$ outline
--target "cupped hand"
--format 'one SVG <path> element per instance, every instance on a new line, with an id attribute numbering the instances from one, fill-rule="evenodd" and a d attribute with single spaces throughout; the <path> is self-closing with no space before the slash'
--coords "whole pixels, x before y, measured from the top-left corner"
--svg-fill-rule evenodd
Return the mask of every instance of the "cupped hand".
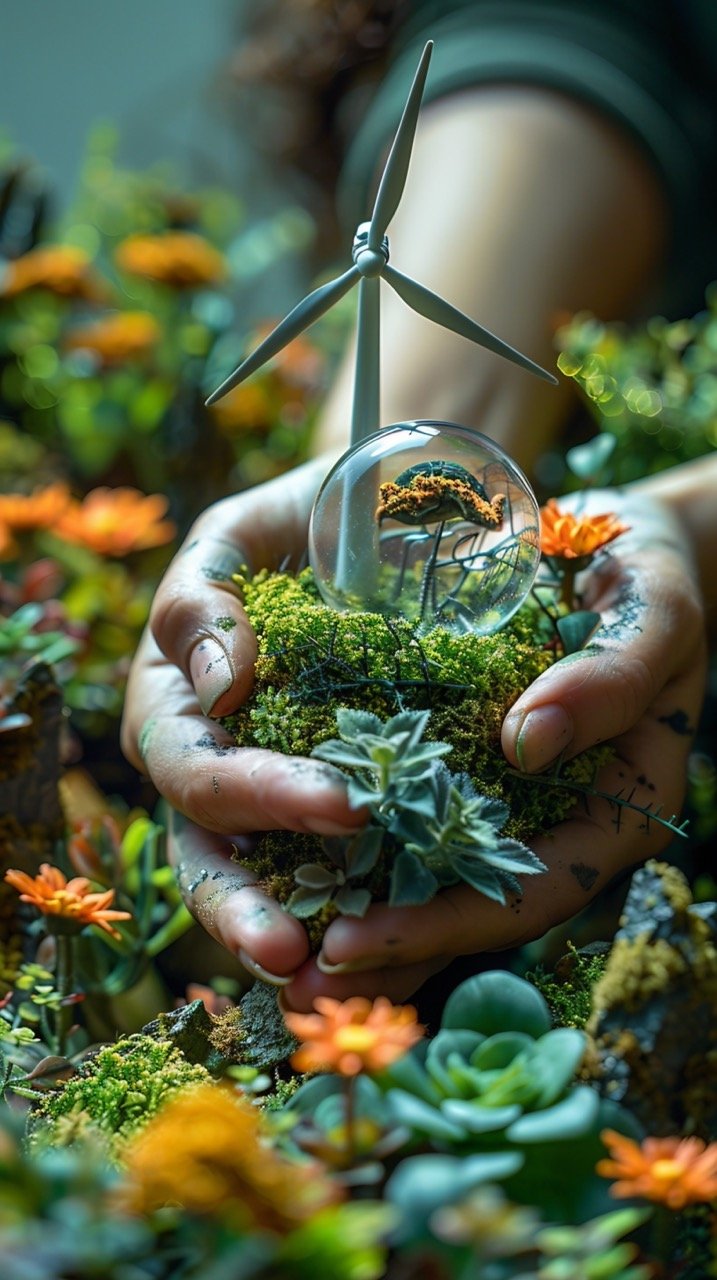
<path id="1" fill-rule="evenodd" d="M 208 508 L 197 520 L 161 582 L 129 678 L 122 728 L 122 747 L 128 759 L 147 774 L 174 811 L 170 823 L 168 848 L 186 903 L 205 928 L 248 966 L 282 977 L 293 973 L 309 953 L 304 927 L 253 886 L 253 876 L 241 866 L 227 837 L 276 828 L 323 834 L 342 834 L 361 826 L 361 816 L 348 807 L 344 785 L 336 770 L 315 760 L 291 758 L 263 749 L 239 749 L 214 718 L 235 711 L 251 692 L 257 643 L 232 576 L 247 566 L 251 571 L 300 561 L 306 549 L 308 520 L 313 499 L 330 462 L 325 458 Z"/>
<path id="2" fill-rule="evenodd" d="M 633 495 L 608 490 L 562 503 L 593 513 L 613 511 L 631 528 L 595 558 L 578 582 L 582 607 L 601 613 L 601 624 L 585 649 L 554 664 L 515 702 L 502 727 L 502 745 L 509 763 L 527 773 L 546 778 L 558 756 L 567 759 L 595 744 L 611 741 L 615 755 L 595 779 L 595 789 L 670 816 L 679 812 L 685 789 L 686 763 L 704 692 L 706 653 L 702 605 L 690 545 L 666 506 Z M 320 957 L 306 961 L 282 995 L 289 1007 L 306 1010 L 319 992 L 343 999 L 353 994 L 385 994 L 397 1002 L 408 997 L 425 979 L 458 955 L 503 949 L 532 940 L 578 912 L 618 874 L 662 850 L 672 837 L 665 827 L 630 808 L 620 808 L 605 798 L 578 799 L 572 818 L 530 843 L 548 870 L 523 879 L 523 895 L 501 906 L 463 885 L 441 891 L 427 906 L 394 908 L 376 903 L 362 920 L 340 918 L 328 927 Z"/>

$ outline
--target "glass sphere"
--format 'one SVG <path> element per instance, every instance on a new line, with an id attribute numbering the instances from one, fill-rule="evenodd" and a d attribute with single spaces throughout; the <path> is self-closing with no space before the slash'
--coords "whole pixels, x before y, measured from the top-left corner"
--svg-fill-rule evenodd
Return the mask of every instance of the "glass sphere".
<path id="1" fill-rule="evenodd" d="M 404 617 L 428 627 L 439 624 L 456 631 L 488 634 L 500 628 L 522 604 L 532 586 L 540 560 L 538 504 L 524 475 L 499 447 L 477 431 L 452 423 L 422 420 L 390 425 L 362 441 L 340 459 L 323 482 L 312 511 L 309 534 L 309 558 L 322 599 L 334 609 L 369 611 Z"/>

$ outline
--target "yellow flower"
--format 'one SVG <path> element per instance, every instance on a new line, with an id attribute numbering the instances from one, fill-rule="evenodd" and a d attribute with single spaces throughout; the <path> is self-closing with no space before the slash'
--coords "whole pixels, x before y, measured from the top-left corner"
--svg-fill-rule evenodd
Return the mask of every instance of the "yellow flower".
<path id="1" fill-rule="evenodd" d="M 0 280 L 0 296 L 13 297 L 37 288 L 43 288 L 59 296 L 95 302 L 106 301 L 110 295 L 109 286 L 92 267 L 90 259 L 84 251 L 74 246 L 51 245 L 37 247 L 6 264 L 5 273 Z"/>
<path id="2" fill-rule="evenodd" d="M 313 1166 L 292 1163 L 267 1144 L 258 1112 L 222 1086 L 213 1084 L 186 1091 L 170 1100 L 123 1152 L 128 1177 L 121 1197 L 128 1209 L 146 1214 L 167 1205 L 177 1206 L 193 1214 L 230 1220 L 243 1228 L 268 1230 L 283 1236 L 338 1196 L 338 1192 Z"/>
<path id="3" fill-rule="evenodd" d="M 101 555 L 123 556 L 135 551 L 163 545 L 175 537 L 176 529 L 172 521 L 163 519 L 168 506 L 168 499 L 162 495 L 145 496 L 135 489 L 102 487 L 89 492 L 81 503 L 74 503 L 67 508 L 55 527 L 55 531 L 62 539 L 83 545 Z"/>
<path id="4" fill-rule="evenodd" d="M 424 1029 L 417 1021 L 415 1009 L 411 1006 L 395 1007 L 383 996 L 373 1001 L 356 995 L 342 1002 L 329 997 L 317 997 L 314 1001 L 314 1013 L 306 1015 L 287 1011 L 284 1016 L 288 1027 L 304 1043 L 291 1059 L 293 1067 L 301 1072 L 334 1071 L 346 1076 L 353 1076 L 362 1071 L 379 1071 L 401 1057 L 423 1037 Z"/>
<path id="5" fill-rule="evenodd" d="M 116 249 L 115 260 L 120 269 L 128 273 L 150 279 L 177 288 L 188 288 L 217 283 L 226 277 L 227 271 L 225 259 L 207 240 L 197 234 L 181 231 L 168 231 L 152 235 L 135 235 L 123 241 Z"/>
<path id="6" fill-rule="evenodd" d="M 155 347 L 161 335 L 160 325 L 150 313 L 142 311 L 126 311 L 107 315 L 93 324 L 74 328 L 65 339 L 65 346 L 71 350 L 87 350 L 97 355 L 105 365 L 117 364 L 142 357 Z"/>
<path id="7" fill-rule="evenodd" d="M 106 932 L 118 938 L 122 935 L 108 922 L 132 918 L 129 912 L 110 909 L 114 896 L 112 889 L 101 892 L 90 892 L 90 882 L 82 876 L 68 880 L 57 867 L 43 863 L 37 876 L 33 877 L 20 870 L 13 869 L 6 871 L 5 880 L 20 892 L 21 900 L 30 904 L 44 915 L 61 918 L 82 928 L 88 925 L 97 925 Z"/>
<path id="8" fill-rule="evenodd" d="M 600 1135 L 612 1158 L 599 1161 L 595 1169 L 601 1176 L 618 1179 L 610 1189 L 612 1195 L 618 1197 L 641 1197 L 667 1205 L 671 1209 L 680 1210 L 689 1204 L 709 1202 L 717 1198 L 717 1143 L 707 1144 L 697 1137 L 684 1138 L 674 1137 L 660 1138 L 648 1137 L 640 1144 L 612 1130 L 606 1130 Z"/>
<path id="9" fill-rule="evenodd" d="M 628 531 L 629 527 L 620 522 L 615 513 L 605 513 L 600 515 L 579 517 L 570 512 L 562 512 L 553 498 L 541 510 L 541 549 L 544 555 L 571 560 L 590 556 L 624 532 Z"/>

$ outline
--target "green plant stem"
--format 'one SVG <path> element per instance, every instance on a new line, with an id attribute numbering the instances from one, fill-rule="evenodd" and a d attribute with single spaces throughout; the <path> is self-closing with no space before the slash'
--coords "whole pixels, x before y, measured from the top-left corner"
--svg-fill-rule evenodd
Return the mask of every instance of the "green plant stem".
<path id="1" fill-rule="evenodd" d="M 672 1261 L 676 1242 L 676 1233 L 677 1214 L 663 1205 L 658 1205 L 652 1218 L 650 1232 L 650 1246 L 655 1260 L 664 1268 L 660 1273 L 668 1277 L 671 1273 L 668 1264 Z"/>
<path id="2" fill-rule="evenodd" d="M 74 938 L 68 934 L 56 934 L 56 985 L 58 993 L 63 1000 L 72 994 L 74 967 Z M 66 1044 L 72 1021 L 72 1006 L 62 1003 L 58 1007 L 55 1017 L 55 1051 L 60 1056 L 65 1056 Z"/>
<path id="3" fill-rule="evenodd" d="M 571 611 L 575 611 L 576 607 L 574 587 L 576 572 L 572 567 L 567 566 L 561 570 L 562 582 L 561 580 L 560 602 L 564 604 Z"/>

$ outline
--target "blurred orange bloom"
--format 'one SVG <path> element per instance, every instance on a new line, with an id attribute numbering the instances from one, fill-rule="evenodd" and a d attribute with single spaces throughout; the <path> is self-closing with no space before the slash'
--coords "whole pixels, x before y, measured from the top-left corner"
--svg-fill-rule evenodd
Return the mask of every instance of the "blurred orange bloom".
<path id="1" fill-rule="evenodd" d="M 0 559 L 9 557 L 15 553 L 15 544 L 9 527 L 0 519 Z"/>
<path id="2" fill-rule="evenodd" d="M 262 430 L 270 427 L 275 411 L 275 407 L 265 381 L 255 380 L 248 383 L 241 383 L 229 391 L 221 400 L 210 406 L 210 411 L 221 429 L 229 433 L 235 431 Z"/>
<path id="3" fill-rule="evenodd" d="M 283 1235 L 325 1205 L 341 1197 L 339 1191 L 312 1166 L 290 1161 L 268 1145 L 259 1113 L 221 1085 L 209 1084 L 175 1095 L 124 1149 L 123 1158 L 128 1180 L 120 1195 L 130 1210 L 147 1214 L 170 1203 L 198 1216 L 211 1216 L 236 1222 L 247 1229 L 267 1230 Z"/>
<path id="4" fill-rule="evenodd" d="M 667 1205 L 671 1209 L 680 1210 L 689 1204 L 709 1202 L 717 1197 L 717 1143 L 707 1144 L 697 1137 L 683 1138 L 674 1137 L 660 1138 L 648 1137 L 640 1144 L 612 1130 L 606 1130 L 600 1135 L 612 1158 L 599 1160 L 596 1170 L 601 1176 L 620 1179 L 609 1188 L 614 1197 L 641 1197 Z"/>
<path id="5" fill-rule="evenodd" d="M 115 259 L 120 270 L 178 288 L 188 288 L 217 283 L 227 276 L 227 266 L 224 257 L 204 238 L 196 234 L 182 231 L 169 231 L 153 235 L 134 235 L 125 240 L 116 248 Z"/>
<path id="6" fill-rule="evenodd" d="M 592 516 L 577 517 L 572 512 L 562 512 L 553 498 L 541 509 L 541 549 L 544 555 L 567 559 L 575 559 L 592 555 L 621 534 L 628 531 L 629 527 L 620 522 L 614 512 Z"/>
<path id="7" fill-rule="evenodd" d="M 102 487 L 90 491 L 81 503 L 73 503 L 64 511 L 55 528 L 55 532 L 63 539 L 80 544 L 102 555 L 123 556 L 132 552 L 166 544 L 175 536 L 176 528 L 172 521 L 164 519 L 169 500 L 163 495 L 144 495 L 135 489 Z"/>
<path id="8" fill-rule="evenodd" d="M 110 909 L 114 896 L 114 889 L 98 892 L 90 892 L 90 881 L 83 877 L 72 878 L 69 882 L 59 869 L 47 863 L 43 863 L 37 876 L 33 877 L 20 870 L 10 868 L 5 875 L 5 880 L 20 893 L 22 901 L 29 903 L 44 915 L 60 918 L 75 925 L 80 929 L 87 925 L 97 925 L 106 932 L 118 938 L 122 935 L 108 922 L 132 918 L 129 912 Z"/>
<path id="9" fill-rule="evenodd" d="M 313 1014 L 284 1013 L 287 1026 L 304 1043 L 292 1057 L 291 1062 L 295 1069 L 302 1072 L 333 1071 L 351 1077 L 362 1071 L 379 1071 L 405 1054 L 424 1035 L 424 1029 L 417 1021 L 416 1010 L 411 1006 L 394 1006 L 384 997 L 380 996 L 373 1002 L 364 997 L 354 996 L 342 1002 L 329 997 L 315 997 Z"/>
<path id="10" fill-rule="evenodd" d="M 36 490 L 31 495 L 16 493 L 0 494 L 0 523 L 14 530 L 26 530 L 52 527 L 70 503 L 70 493 L 68 488 L 63 482 L 57 482 Z"/>
<path id="11" fill-rule="evenodd" d="M 157 321 L 150 313 L 142 311 L 126 311 L 107 315 L 93 324 L 74 328 L 65 339 L 65 346 L 71 350 L 83 349 L 93 352 L 107 365 L 120 363 L 141 357 L 153 349 L 161 337 L 161 329 Z"/>
<path id="12" fill-rule="evenodd" d="M 279 351 L 272 361 L 272 366 L 290 383 L 300 385 L 315 385 L 320 379 L 326 362 L 324 355 L 305 334 L 300 334 Z M 267 337 L 276 325 L 264 323 L 257 331 L 255 336 L 257 345 Z"/>
<path id="13" fill-rule="evenodd" d="M 0 296 L 13 297 L 37 288 L 43 288 L 59 296 L 95 302 L 107 301 L 111 294 L 109 285 L 92 266 L 89 256 L 82 249 L 72 246 L 50 245 L 33 248 L 25 254 L 7 263 L 4 276 L 0 280 Z"/>

